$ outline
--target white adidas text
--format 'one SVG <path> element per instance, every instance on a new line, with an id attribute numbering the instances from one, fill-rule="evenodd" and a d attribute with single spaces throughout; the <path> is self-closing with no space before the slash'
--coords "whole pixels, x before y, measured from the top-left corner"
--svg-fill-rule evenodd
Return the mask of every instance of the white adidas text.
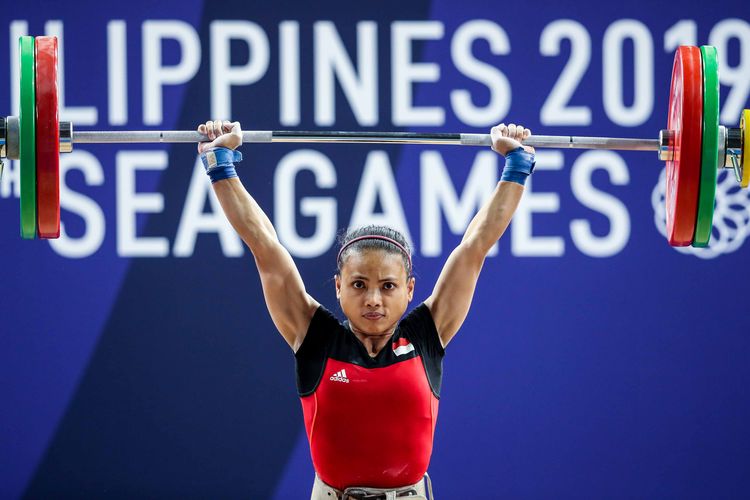
<path id="1" fill-rule="evenodd" d="M 332 375 L 330 378 L 331 381 L 335 381 L 347 383 L 351 382 L 348 380 L 345 369 L 343 369 L 338 372 Z"/>

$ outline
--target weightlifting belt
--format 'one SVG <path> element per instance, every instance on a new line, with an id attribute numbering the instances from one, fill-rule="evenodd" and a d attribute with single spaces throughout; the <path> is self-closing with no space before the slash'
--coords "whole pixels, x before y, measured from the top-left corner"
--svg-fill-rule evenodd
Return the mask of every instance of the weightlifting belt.
<path id="1" fill-rule="evenodd" d="M 358 487 L 360 486 L 350 487 L 343 491 L 336 489 L 325 483 L 316 475 L 313 491 L 312 500 L 316 500 L 319 498 L 331 499 L 334 494 L 337 500 L 389 500 L 399 498 L 410 498 L 414 500 L 421 500 L 432 499 L 432 491 L 430 477 L 425 473 L 425 478 L 421 481 L 415 484 L 397 488 L 386 489 L 380 488 Z M 429 493 L 429 498 L 425 493 L 425 482 Z"/>

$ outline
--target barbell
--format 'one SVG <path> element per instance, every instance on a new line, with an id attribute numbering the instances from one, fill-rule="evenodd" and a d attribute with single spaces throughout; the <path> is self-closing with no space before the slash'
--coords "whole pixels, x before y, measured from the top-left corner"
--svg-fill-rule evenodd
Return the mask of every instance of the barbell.
<path id="1" fill-rule="evenodd" d="M 666 205 L 668 242 L 673 246 L 707 247 L 711 236 L 717 177 L 720 168 L 733 168 L 738 184 L 745 189 L 750 184 L 749 147 L 745 140 L 750 124 L 750 110 L 743 111 L 739 128 L 719 126 L 719 88 L 717 54 L 714 46 L 680 46 L 675 53 L 670 89 L 667 128 L 660 131 L 656 139 L 532 135 L 523 143 L 536 148 L 560 148 L 638 151 L 654 151 L 667 166 Z M 20 41 L 20 116 L 0 117 L 0 158 L 20 160 L 20 201 L 21 235 L 24 239 L 43 238 L 58 238 L 60 234 L 59 154 L 73 151 L 73 143 L 198 143 L 209 139 L 196 131 L 76 131 L 70 122 L 59 122 L 57 83 L 57 38 L 48 36 L 21 36 Z M 491 146 L 490 134 L 454 133 L 305 131 L 243 131 L 243 141 L 249 143 L 350 143 Z"/>

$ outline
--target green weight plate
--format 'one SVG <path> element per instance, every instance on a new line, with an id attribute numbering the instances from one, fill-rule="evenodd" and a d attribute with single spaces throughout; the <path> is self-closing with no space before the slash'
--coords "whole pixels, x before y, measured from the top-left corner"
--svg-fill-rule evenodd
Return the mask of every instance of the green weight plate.
<path id="1" fill-rule="evenodd" d="M 716 48 L 712 46 L 704 46 L 700 47 L 703 69 L 703 125 L 701 171 L 696 222 L 696 228 L 692 247 L 708 247 L 713 225 L 713 217 L 718 169 L 718 163 L 719 97 L 719 88 L 717 54 Z"/>
<path id="2" fill-rule="evenodd" d="M 35 54 L 34 37 L 28 36 L 22 36 L 19 41 L 20 49 L 20 122 L 19 146 L 21 193 L 20 201 L 21 223 L 21 236 L 25 239 L 33 239 L 36 235 L 36 150 L 35 127 L 36 114 L 35 81 Z"/>

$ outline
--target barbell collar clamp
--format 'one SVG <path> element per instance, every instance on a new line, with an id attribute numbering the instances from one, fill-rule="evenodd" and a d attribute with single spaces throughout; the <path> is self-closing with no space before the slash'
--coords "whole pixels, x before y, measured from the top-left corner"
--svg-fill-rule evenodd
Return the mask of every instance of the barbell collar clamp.
<path id="1" fill-rule="evenodd" d="M 727 128 L 723 126 L 719 126 L 718 131 L 718 160 L 717 167 L 718 169 L 727 168 L 728 157 L 726 148 L 727 144 Z"/>
<path id="2" fill-rule="evenodd" d="M 740 157 L 742 153 L 742 128 L 727 127 L 726 152 L 726 159 L 724 163 L 724 168 L 733 168 L 733 164 L 730 158 L 732 156 Z"/>
<path id="3" fill-rule="evenodd" d="M 72 122 L 60 122 L 59 139 L 59 149 L 60 153 L 68 153 L 72 152 L 73 148 L 73 126 Z"/>
<path id="4" fill-rule="evenodd" d="M 7 153 L 6 145 L 7 133 L 7 129 L 6 120 L 4 117 L 0 117 L 0 158 L 6 157 Z"/>
<path id="5" fill-rule="evenodd" d="M 664 161 L 672 161 L 674 156 L 674 131 L 666 129 L 662 129 L 659 134 L 658 145 L 659 143 L 658 152 L 658 156 L 659 160 Z"/>
<path id="6" fill-rule="evenodd" d="M 6 136 L 6 157 L 10 160 L 19 160 L 20 156 L 20 122 L 18 116 L 8 116 L 6 119 L 6 125 L 7 129 Z"/>

